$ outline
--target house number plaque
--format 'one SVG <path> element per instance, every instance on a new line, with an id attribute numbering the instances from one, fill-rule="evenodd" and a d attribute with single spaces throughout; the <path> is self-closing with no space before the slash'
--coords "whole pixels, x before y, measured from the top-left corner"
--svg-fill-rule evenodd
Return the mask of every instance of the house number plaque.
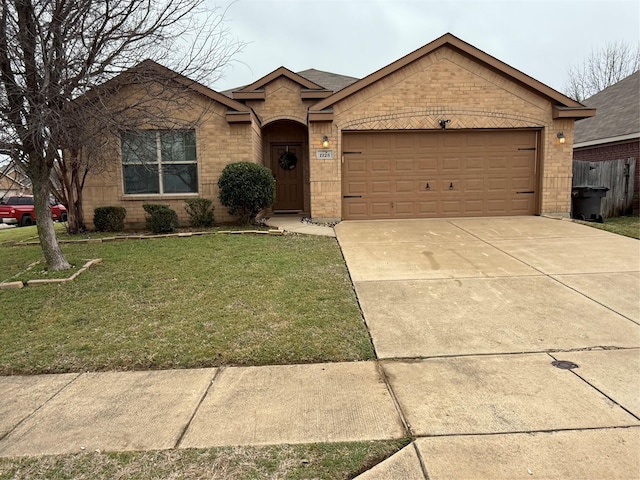
<path id="1" fill-rule="evenodd" d="M 334 158 L 333 154 L 333 150 L 316 150 L 316 157 L 317 159 L 326 160 L 331 160 Z"/>

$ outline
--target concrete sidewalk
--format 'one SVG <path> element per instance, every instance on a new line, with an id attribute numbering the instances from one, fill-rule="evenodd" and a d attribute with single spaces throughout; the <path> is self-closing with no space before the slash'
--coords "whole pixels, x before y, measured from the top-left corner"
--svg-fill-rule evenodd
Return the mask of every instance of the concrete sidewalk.
<path id="1" fill-rule="evenodd" d="M 394 439 L 403 438 L 407 433 L 376 362 L 324 364 L 134 372 L 118 372 L 0 377 L 0 456 L 13 456 L 75 453 L 83 450 L 118 451 L 245 445 L 286 444 Z"/>
<path id="2" fill-rule="evenodd" d="M 277 214 L 279 215 L 274 215 L 266 220 L 266 225 L 271 227 L 278 228 L 286 232 L 301 234 L 314 235 L 320 236 L 335 237 L 335 233 L 333 227 L 302 222 L 303 217 L 300 215 L 289 215 Z"/>

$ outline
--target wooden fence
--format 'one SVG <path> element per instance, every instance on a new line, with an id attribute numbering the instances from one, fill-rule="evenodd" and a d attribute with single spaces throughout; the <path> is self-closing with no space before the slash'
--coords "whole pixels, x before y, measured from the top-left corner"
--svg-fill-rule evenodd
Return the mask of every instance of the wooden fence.
<path id="1" fill-rule="evenodd" d="M 602 186 L 610 188 L 605 197 L 601 199 L 601 213 L 603 217 L 614 217 L 631 213 L 634 191 L 634 182 L 636 166 L 636 158 L 623 159 L 594 162 L 573 160 L 573 177 L 572 186 Z"/>

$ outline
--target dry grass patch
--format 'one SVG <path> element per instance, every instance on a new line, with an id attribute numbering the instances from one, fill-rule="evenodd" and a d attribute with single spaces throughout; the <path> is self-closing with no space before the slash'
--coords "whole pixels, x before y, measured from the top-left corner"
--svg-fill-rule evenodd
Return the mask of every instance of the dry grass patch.
<path id="1" fill-rule="evenodd" d="M 198 479 L 216 480 L 287 479 L 322 479 L 333 480 L 353 478 L 398 451 L 409 443 L 409 439 L 393 441 L 361 442 L 334 444 L 291 445 L 260 447 L 242 447 L 114 453 L 101 453 L 93 452 L 81 454 L 24 458 L 0 458 L 0 480 L 29 480 L 35 478 L 46 480 L 60 480 L 64 479 L 87 480 L 137 479 L 141 480 Z"/>

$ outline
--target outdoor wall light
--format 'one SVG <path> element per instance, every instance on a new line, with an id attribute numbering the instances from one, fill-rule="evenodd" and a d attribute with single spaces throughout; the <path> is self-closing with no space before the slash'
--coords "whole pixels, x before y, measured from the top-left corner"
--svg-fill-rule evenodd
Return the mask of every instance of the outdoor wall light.
<path id="1" fill-rule="evenodd" d="M 446 127 L 451 121 L 450 119 L 442 119 L 438 121 L 439 125 L 442 129 L 445 129 Z"/>
<path id="2" fill-rule="evenodd" d="M 322 140 L 322 144 L 323 148 L 328 148 L 329 146 L 329 140 L 327 136 L 325 135 Z"/>
<path id="3" fill-rule="evenodd" d="M 558 132 L 557 135 L 558 140 L 560 144 L 564 144 L 566 141 L 566 140 L 565 136 L 563 132 Z"/>

